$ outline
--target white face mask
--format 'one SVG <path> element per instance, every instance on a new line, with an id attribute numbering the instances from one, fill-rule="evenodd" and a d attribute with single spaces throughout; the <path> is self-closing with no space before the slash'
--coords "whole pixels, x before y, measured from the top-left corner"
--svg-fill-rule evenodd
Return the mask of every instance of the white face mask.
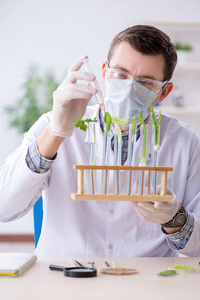
<path id="1" fill-rule="evenodd" d="M 134 116 L 137 124 L 140 123 L 139 118 L 139 110 L 140 110 L 145 120 L 148 115 L 149 99 L 152 103 L 158 95 L 136 82 L 130 82 L 129 80 L 115 79 L 106 78 L 106 85 L 105 110 L 110 113 L 110 115 L 118 118 L 127 120 L 132 119 Z"/>

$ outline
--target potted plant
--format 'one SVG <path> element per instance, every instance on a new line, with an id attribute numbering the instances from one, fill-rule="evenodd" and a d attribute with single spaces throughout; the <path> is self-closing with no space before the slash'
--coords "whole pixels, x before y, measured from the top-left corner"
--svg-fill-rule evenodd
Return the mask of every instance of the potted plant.
<path id="1" fill-rule="evenodd" d="M 190 54 L 192 50 L 192 46 L 191 45 L 187 43 L 183 43 L 177 42 L 176 44 L 175 42 L 175 47 L 177 51 L 178 59 L 178 63 L 181 64 L 187 63 L 189 60 L 189 54 Z"/>
<path id="2" fill-rule="evenodd" d="M 56 79 L 54 73 L 50 70 L 42 72 L 37 65 L 31 65 L 28 69 L 27 76 L 24 83 L 22 87 L 23 92 L 21 97 L 16 100 L 14 104 L 6 106 L 5 109 L 6 112 L 9 116 L 9 126 L 16 128 L 19 133 L 23 133 L 29 130 L 29 129 L 37 120 L 42 114 L 52 110 L 53 96 L 52 98 L 53 93 L 57 88 L 59 84 Z"/>

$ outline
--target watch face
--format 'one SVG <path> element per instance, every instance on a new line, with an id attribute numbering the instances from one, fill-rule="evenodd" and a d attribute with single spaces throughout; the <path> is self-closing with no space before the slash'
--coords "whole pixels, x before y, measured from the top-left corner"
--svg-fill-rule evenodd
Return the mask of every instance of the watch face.
<path id="1" fill-rule="evenodd" d="M 184 225 L 186 221 L 186 216 L 183 212 L 183 214 L 179 214 L 174 220 L 174 227 L 179 227 Z"/>

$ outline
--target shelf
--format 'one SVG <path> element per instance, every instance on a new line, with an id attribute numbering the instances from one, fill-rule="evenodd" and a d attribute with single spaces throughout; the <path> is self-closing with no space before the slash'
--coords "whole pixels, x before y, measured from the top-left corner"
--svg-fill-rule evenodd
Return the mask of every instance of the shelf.
<path id="1" fill-rule="evenodd" d="M 188 29 L 192 29 L 192 30 L 196 29 L 200 30 L 200 22 L 158 22 L 146 21 L 142 23 L 145 24 L 146 24 L 154 26 L 163 27 L 167 27 L 175 29 L 180 29 L 182 30 L 186 28 Z"/>
<path id="2" fill-rule="evenodd" d="M 191 63 L 177 64 L 176 69 L 177 70 L 200 70 L 200 62 L 196 63 Z"/>
<path id="3" fill-rule="evenodd" d="M 191 116 L 197 115 L 200 116 L 200 106 L 169 106 L 161 105 L 155 108 L 158 110 L 161 110 L 163 113 L 175 115 L 175 114 L 180 115 L 188 115 L 188 117 L 191 113 Z"/>

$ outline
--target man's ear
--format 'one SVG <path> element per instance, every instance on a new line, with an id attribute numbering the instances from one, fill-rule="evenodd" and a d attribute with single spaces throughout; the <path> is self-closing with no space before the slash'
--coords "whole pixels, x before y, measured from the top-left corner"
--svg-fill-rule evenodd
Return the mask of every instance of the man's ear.
<path id="1" fill-rule="evenodd" d="M 105 74 L 107 65 L 107 61 L 105 61 L 102 65 L 102 72 L 101 76 L 103 84 L 105 85 Z"/>
<path id="2" fill-rule="evenodd" d="M 161 96 L 158 101 L 158 102 L 162 102 L 168 95 L 172 90 L 173 88 L 173 84 L 174 83 L 171 82 L 167 83 L 167 84 L 162 92 Z"/>

